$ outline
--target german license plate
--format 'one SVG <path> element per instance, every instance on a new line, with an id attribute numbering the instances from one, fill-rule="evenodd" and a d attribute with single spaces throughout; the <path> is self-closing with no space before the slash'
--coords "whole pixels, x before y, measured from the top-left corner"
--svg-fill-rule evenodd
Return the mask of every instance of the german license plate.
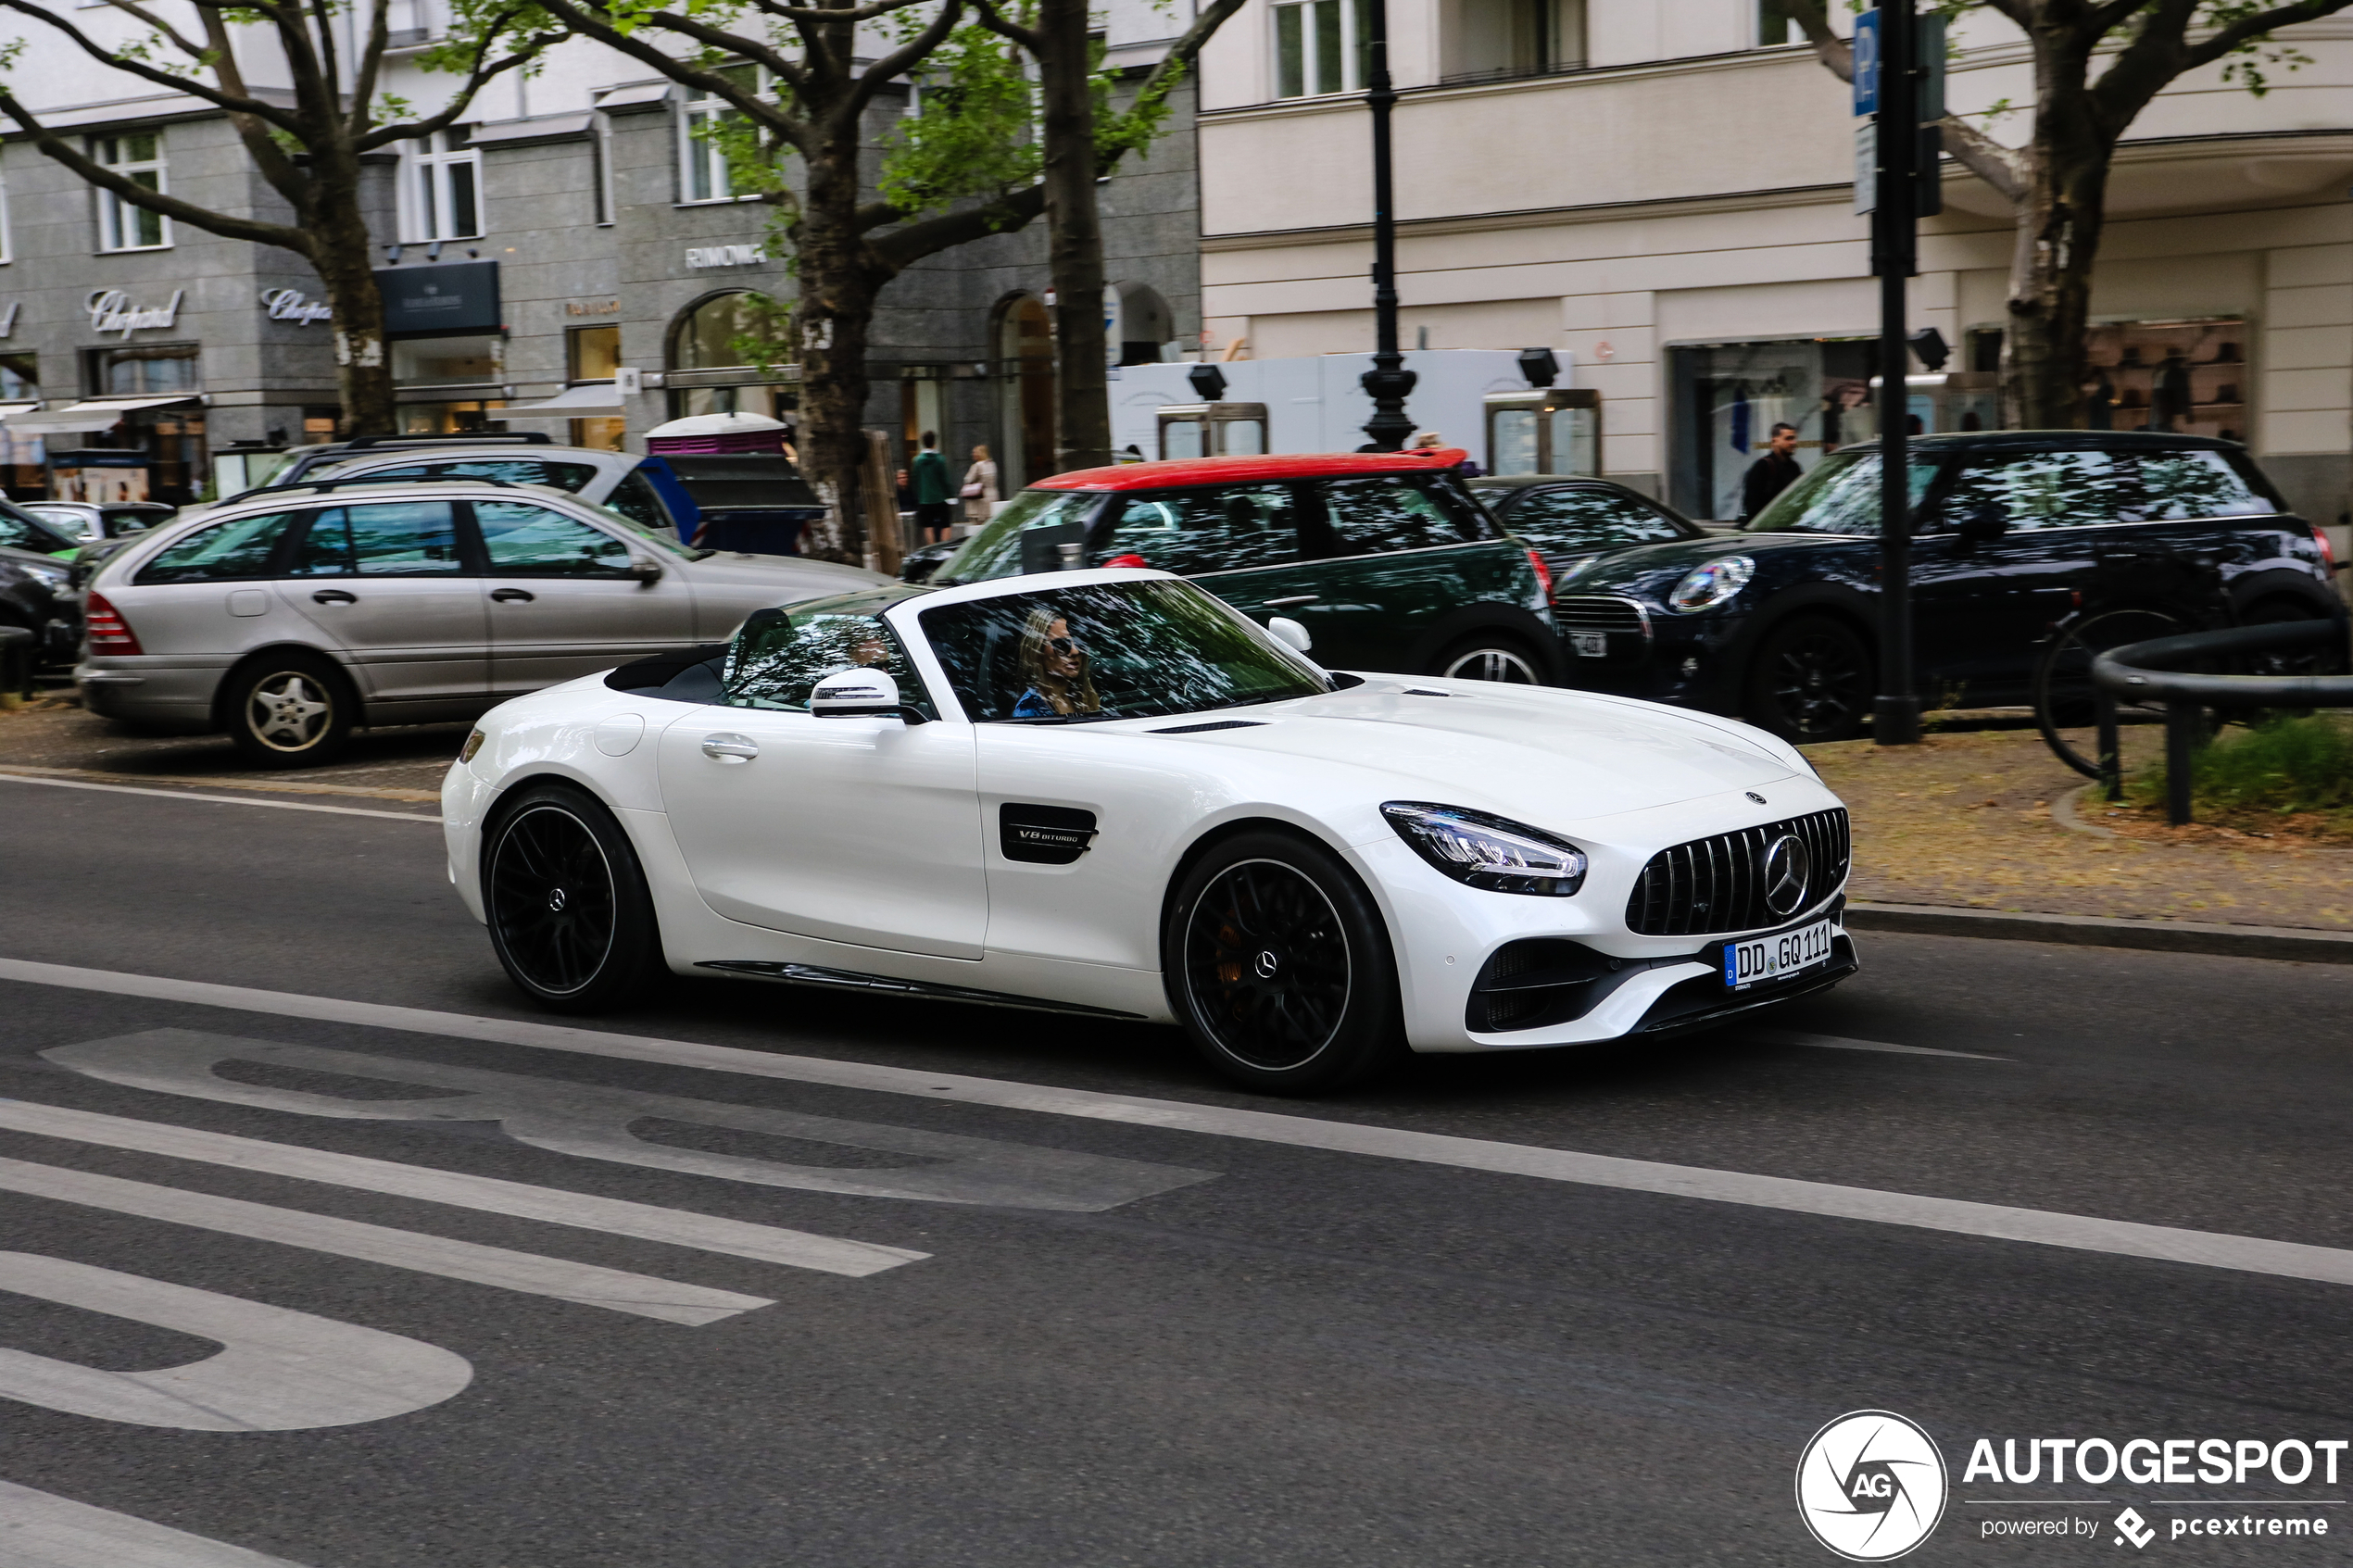
<path id="1" fill-rule="evenodd" d="M 1833 943 L 1843 931 L 1837 920 L 1829 919 L 1765 936 L 1724 943 L 1721 950 L 1723 981 L 1728 990 L 1740 991 L 1760 983 L 1786 979 L 1828 963 L 1833 956 Z"/>
<path id="2" fill-rule="evenodd" d="M 1570 640 L 1573 650 L 1579 657 L 1605 658 L 1608 652 L 1606 633 L 1575 632 L 1570 634 Z"/>

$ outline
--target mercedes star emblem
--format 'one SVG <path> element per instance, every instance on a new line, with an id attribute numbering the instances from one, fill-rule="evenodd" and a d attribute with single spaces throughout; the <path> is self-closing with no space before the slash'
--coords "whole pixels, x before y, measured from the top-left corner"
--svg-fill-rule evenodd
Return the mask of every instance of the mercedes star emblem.
<path id="1" fill-rule="evenodd" d="M 1764 897 L 1768 909 L 1777 916 L 1786 916 L 1801 907 L 1806 898 L 1810 880 L 1810 854 L 1805 843 L 1793 834 L 1784 834 L 1771 845 L 1765 855 L 1763 868 Z"/>

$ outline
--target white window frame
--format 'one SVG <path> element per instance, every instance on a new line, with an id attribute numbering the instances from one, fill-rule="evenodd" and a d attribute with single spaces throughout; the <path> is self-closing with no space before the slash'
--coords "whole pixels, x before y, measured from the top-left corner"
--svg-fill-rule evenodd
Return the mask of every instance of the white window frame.
<path id="1" fill-rule="evenodd" d="M 1270 77 L 1270 97 L 1279 101 L 1349 94 L 1363 91 L 1359 68 L 1361 25 L 1356 0 L 1289 0 L 1268 7 Z M 1320 4 L 1338 4 L 1340 31 L 1340 82 L 1327 83 L 1321 80 L 1313 35 L 1315 8 Z M 1301 59 L 1302 91 L 1291 94 L 1283 92 L 1282 27 L 1285 12 L 1298 12 L 1302 42 Z"/>
<path id="2" fill-rule="evenodd" d="M 409 243 L 449 242 L 481 238 L 485 231 L 484 193 L 480 148 L 472 145 L 449 146 L 450 131 L 446 130 L 409 143 L 408 191 Z M 470 169 L 473 227 L 462 232 L 452 220 L 455 170 Z"/>
<path id="3" fill-rule="evenodd" d="M 706 205 L 754 199 L 752 194 L 736 194 L 723 150 L 698 137 L 698 129 L 736 112 L 728 100 L 711 94 L 686 98 L 678 110 L 679 177 L 679 205 Z M 773 85 L 765 67 L 742 64 L 720 68 L 722 71 L 751 69 L 755 94 L 765 98 L 773 94 Z"/>
<path id="4" fill-rule="evenodd" d="M 94 187 L 100 253 L 113 253 L 170 248 L 174 242 L 170 217 L 126 202 L 110 191 Z M 126 177 L 151 172 L 156 178 L 152 188 L 158 194 L 168 193 L 168 157 L 163 129 L 154 131 L 101 134 L 92 137 L 88 147 L 94 162 Z M 132 136 L 152 136 L 155 151 L 151 159 L 127 157 L 121 144 Z M 127 235 L 136 234 L 134 225 L 152 219 L 158 238 L 121 243 Z"/>

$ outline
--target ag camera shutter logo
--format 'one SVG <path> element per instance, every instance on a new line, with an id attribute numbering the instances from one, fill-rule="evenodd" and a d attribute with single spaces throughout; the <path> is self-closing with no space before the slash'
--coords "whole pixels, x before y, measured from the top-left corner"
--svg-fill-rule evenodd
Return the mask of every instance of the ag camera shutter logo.
<path id="1" fill-rule="evenodd" d="M 1916 1424 L 1891 1411 L 1863 1411 L 1842 1415 L 1817 1432 L 1801 1455 L 1794 1484 L 1799 1514 L 1818 1542 L 1840 1558 L 1861 1562 L 1887 1562 L 1908 1553 L 1933 1533 L 1947 1502 L 1949 1485 L 1944 1462 L 1931 1437 Z"/>

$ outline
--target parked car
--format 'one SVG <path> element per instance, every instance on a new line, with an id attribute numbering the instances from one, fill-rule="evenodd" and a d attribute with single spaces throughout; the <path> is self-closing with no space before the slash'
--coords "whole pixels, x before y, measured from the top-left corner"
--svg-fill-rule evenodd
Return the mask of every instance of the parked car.
<path id="1" fill-rule="evenodd" d="M 86 593 L 87 655 L 75 671 L 87 709 L 170 733 L 226 732 L 252 759 L 275 767 L 308 766 L 331 757 L 355 724 L 382 725 L 471 717 L 504 698 L 638 658 L 725 636 L 751 609 L 889 581 L 877 574 L 824 562 L 697 551 L 571 493 L 481 478 L 263 490 L 136 537 L 98 568 Z"/>
<path id="2" fill-rule="evenodd" d="M 2143 605 L 2202 605 L 2216 621 L 2344 617 L 2326 539 L 2289 509 L 2241 445 L 2213 438 L 2134 432 L 2007 432 L 1928 435 L 1912 443 L 1908 484 L 1916 505 L 1911 571 L 1919 696 L 1935 707 L 2025 703 L 2039 646 L 2074 615 Z M 1740 531 L 1652 545 L 1601 558 L 1555 602 L 1573 684 L 1737 714 L 1788 739 L 1826 742 L 1857 735 L 1875 695 L 1879 611 L 1881 458 L 1874 442 L 1828 455 Z"/>
<path id="3" fill-rule="evenodd" d="M 169 504 L 154 502 L 106 502 L 44 501 L 21 503 L 23 509 L 80 546 L 139 533 L 170 519 L 179 509 Z"/>
<path id="4" fill-rule="evenodd" d="M 81 637 L 81 618 L 70 593 L 72 544 L 20 505 L 0 499 L 0 621 L 33 633 L 35 666 L 53 667 L 70 662 Z"/>
<path id="5" fill-rule="evenodd" d="M 1662 1035 L 1705 1026 L 1834 985 L 1857 967 L 1843 919 L 1849 857 L 1847 812 L 1791 746 L 1713 716 L 1494 683 L 1334 674 L 1302 655 L 1303 633 L 1281 617 L 1264 630 L 1194 585 L 1159 571 L 1116 570 L 1038 574 L 946 588 L 895 585 L 749 616 L 732 645 L 652 659 L 503 705 L 470 736 L 444 785 L 445 834 L 456 888 L 517 987 L 538 1005 L 574 1014 L 619 1008 L 662 970 L 1076 1013 L 1179 1024 L 1215 1070 L 1252 1090 L 1300 1093 L 1335 1087 L 1412 1050 L 1491 1052 Z"/>
<path id="6" fill-rule="evenodd" d="M 1560 659 L 1541 556 L 1509 536 L 1467 493 L 1455 470 L 1466 455 L 1456 448 L 1424 453 L 1255 456 L 1155 461 L 1058 474 L 1026 489 L 929 576 L 942 586 L 1080 565 L 1146 566 L 1189 577 L 1253 619 L 1287 616 L 1307 627 L 1320 657 L 1332 667 L 1548 684 L 1558 681 Z"/>
<path id="7" fill-rule="evenodd" d="M 1475 477 L 1466 485 L 1509 532 L 1537 548 L 1544 558 L 1556 595 L 1606 554 L 1633 546 L 1707 537 L 1707 529 L 1630 487 L 1602 479 L 1549 475 Z"/>

